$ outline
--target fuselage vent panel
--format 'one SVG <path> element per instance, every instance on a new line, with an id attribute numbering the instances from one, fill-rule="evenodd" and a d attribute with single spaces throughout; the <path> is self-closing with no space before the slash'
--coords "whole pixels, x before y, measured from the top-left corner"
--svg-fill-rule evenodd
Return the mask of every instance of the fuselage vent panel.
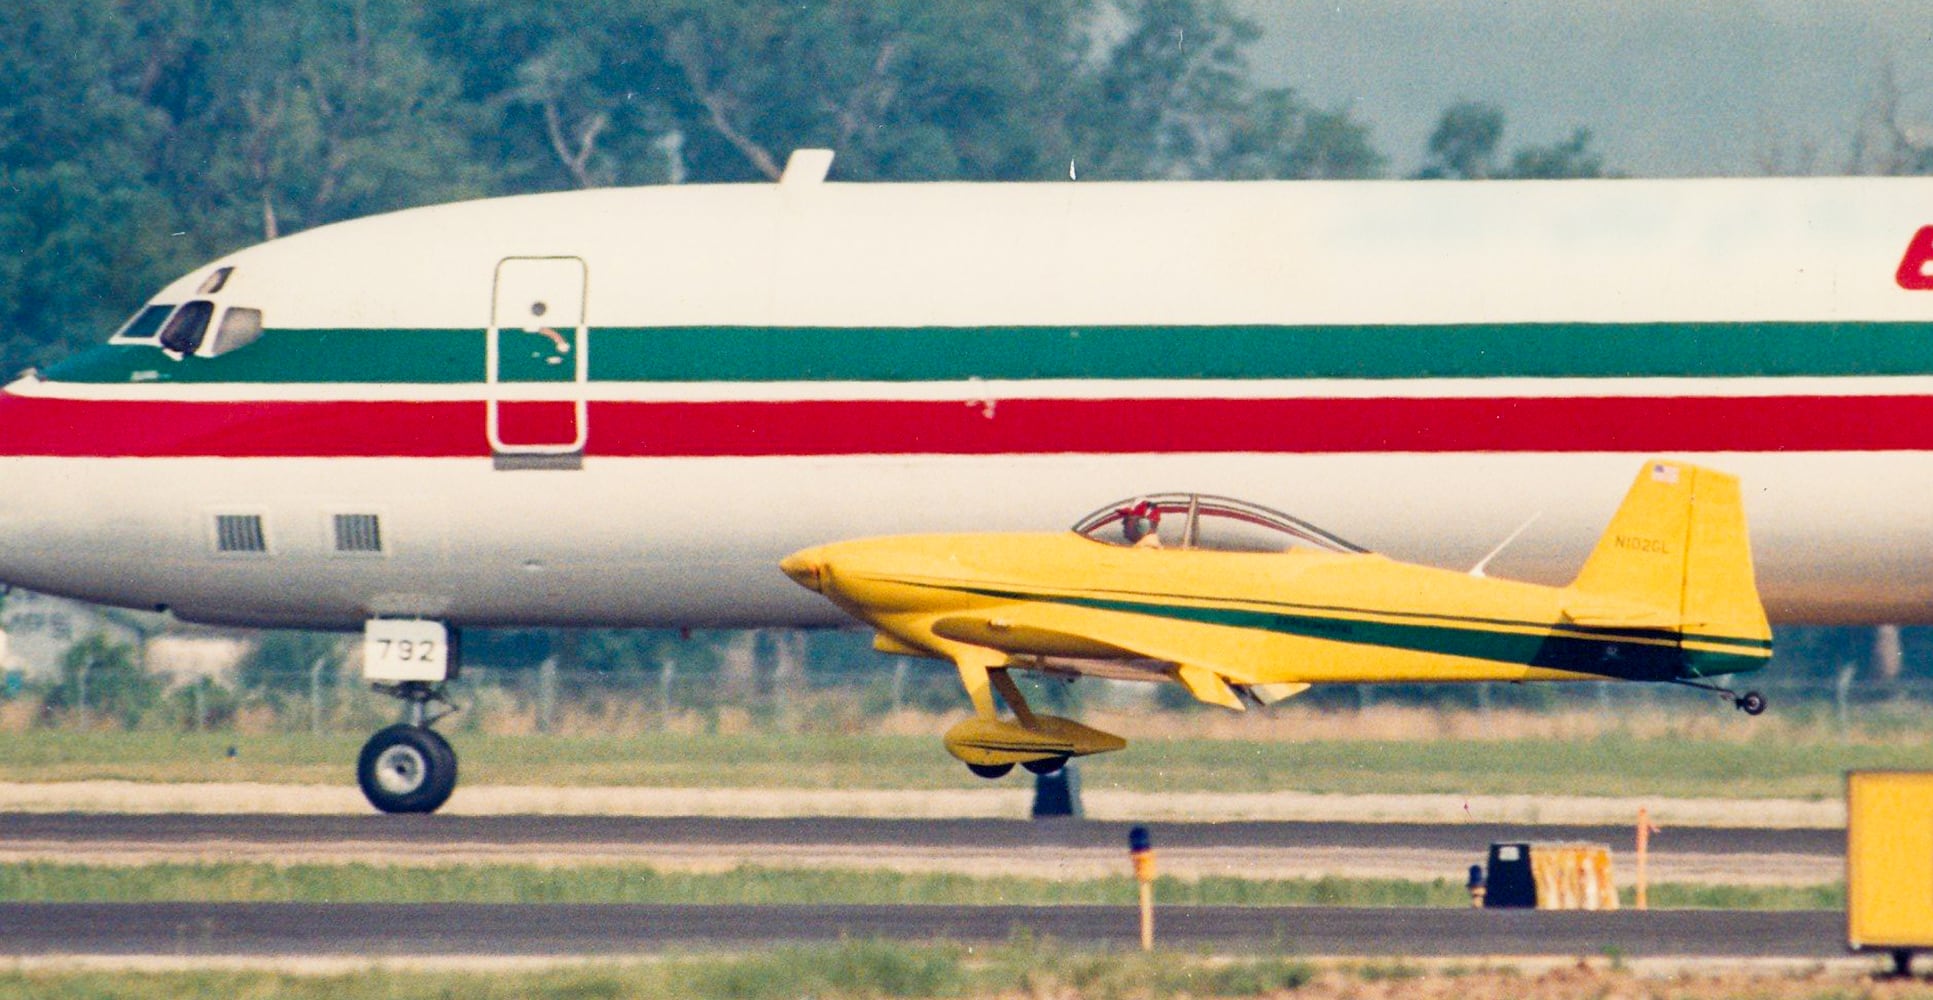
<path id="1" fill-rule="evenodd" d="M 224 553 L 265 553 L 267 549 L 262 516 L 255 514 L 218 514 L 215 519 L 217 551 Z"/>
<path id="2" fill-rule="evenodd" d="M 383 551 L 380 520 L 377 514 L 335 514 L 334 519 L 335 547 L 338 553 L 379 553 Z"/>

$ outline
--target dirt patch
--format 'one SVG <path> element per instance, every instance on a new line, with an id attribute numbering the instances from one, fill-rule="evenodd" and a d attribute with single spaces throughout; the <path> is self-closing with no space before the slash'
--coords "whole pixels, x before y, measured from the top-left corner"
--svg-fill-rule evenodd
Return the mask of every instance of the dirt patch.
<path id="1" fill-rule="evenodd" d="M 1761 1000 L 1856 996 L 1868 998 L 1927 997 L 1925 982 L 1876 979 L 1874 962 L 1781 964 L 1668 959 L 1628 964 L 1600 960 L 1575 960 L 1545 964 L 1522 960 L 1480 960 L 1422 965 L 1407 961 L 1331 963 L 1293 995 L 1312 1000 L 1499 1000 L 1534 997 L 1544 1000 L 1601 1000 L 1608 997 L 1667 997 L 1700 1000 L 1749 997 Z"/>
<path id="2" fill-rule="evenodd" d="M 1859 997 L 1874 1000 L 1929 996 L 1927 981 L 1880 978 L 1883 963 L 1871 957 L 1826 960 L 1665 958 L 1614 961 L 1600 957 L 1575 958 L 1502 956 L 1448 959 L 1310 957 L 1315 975 L 1291 994 L 1299 1000 L 1511 1000 L 1528 997 L 1552 1000 L 1669 997 L 1685 1000 L 1724 1000 L 1746 997 L 1768 1000 L 1809 1000 L 1822 997 Z M 221 970 L 299 976 L 355 976 L 378 973 L 390 978 L 465 972 L 514 977 L 563 968 L 622 969 L 661 961 L 663 956 L 639 956 L 616 960 L 606 957 L 389 956 L 385 958 L 289 956 L 128 956 L 41 956 L 0 960 L 0 971 L 44 975 L 119 972 L 147 974 Z M 1015 996 L 1011 993 L 968 993 L 969 1000 Z"/>

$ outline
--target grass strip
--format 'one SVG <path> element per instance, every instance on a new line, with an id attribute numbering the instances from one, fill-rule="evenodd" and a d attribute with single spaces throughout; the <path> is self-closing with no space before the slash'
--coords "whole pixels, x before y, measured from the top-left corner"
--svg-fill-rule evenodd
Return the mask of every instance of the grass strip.
<path id="1" fill-rule="evenodd" d="M 0 864 L 0 900 L 11 902 L 305 902 L 614 903 L 765 905 L 819 903 L 986 905 L 1124 904 L 1136 899 L 1135 883 L 1127 876 L 1068 880 L 952 873 L 744 866 L 720 873 L 666 871 L 643 865 L 544 866 L 504 865 L 395 866 L 370 864 L 166 863 L 125 867 L 36 862 Z M 1164 876 L 1156 881 L 1156 898 L 1168 905 L 1337 906 L 1387 907 L 1468 905 L 1464 888 L 1451 880 L 1350 879 L 1247 879 L 1213 875 L 1193 880 Z M 1829 909 L 1843 906 L 1843 887 L 1696 886 L 1665 884 L 1651 887 L 1650 898 L 1658 908 L 1749 909 Z"/>
<path id="2" fill-rule="evenodd" d="M 1839 796 L 1846 770 L 1917 767 L 1928 750 L 1924 740 L 1848 743 L 1795 737 L 1790 732 L 1743 740 L 1615 733 L 1579 739 L 1254 741 L 1217 739 L 1141 739 L 1124 752 L 1082 761 L 1086 788 L 1152 792 L 1240 792 L 1543 794 L 1559 788 L 1567 795 L 1825 799 Z M 463 759 L 464 784 L 820 789 L 939 789 L 987 787 L 944 753 L 935 737 L 861 734 L 646 734 L 607 736 L 495 735 L 458 732 L 451 737 Z M 346 785 L 363 735 L 37 731 L 0 733 L 0 781 L 246 781 Z"/>
<path id="3" fill-rule="evenodd" d="M 1315 976 L 1318 968 L 1307 961 L 1281 957 L 1217 958 L 1166 952 L 1149 955 L 1070 950 L 1054 943 L 1023 940 L 989 949 L 942 943 L 915 946 L 898 942 L 854 941 L 835 945 L 775 948 L 744 955 L 674 955 L 658 962 L 588 963 L 531 971 L 456 972 L 403 970 L 384 965 L 348 974 L 303 974 L 261 971 L 119 972 L 19 971 L 0 973 L 0 1000 L 83 998 L 90 1000 L 186 1000 L 211 996 L 289 1000 L 416 1000 L 423 997 L 462 997 L 466 1000 L 521 1000 L 531 997 L 619 1000 L 660 998 L 782 1000 L 800 997 L 847 998 L 1069 996 L 1092 998 L 1238 997 L 1267 995 L 1300 988 Z"/>

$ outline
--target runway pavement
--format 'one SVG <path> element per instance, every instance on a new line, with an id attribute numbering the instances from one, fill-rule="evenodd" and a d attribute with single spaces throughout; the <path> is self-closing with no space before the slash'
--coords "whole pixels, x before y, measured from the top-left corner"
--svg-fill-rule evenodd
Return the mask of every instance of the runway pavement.
<path id="1" fill-rule="evenodd" d="M 228 904 L 0 904 L 0 956 L 186 956 L 613 955 L 678 946 L 768 946 L 775 943 L 862 939 L 1003 942 L 1018 933 L 1075 944 L 1134 947 L 1138 932 L 1134 908 L 1091 906 L 799 906 Z M 1604 913 L 1291 907 L 1164 907 L 1157 914 L 1157 937 L 1162 945 L 1316 955 L 1490 956 L 1696 956 L 1826 958 L 1845 955 L 1843 916 L 1837 912 L 1747 912 L 1669 911 Z"/>
<path id="2" fill-rule="evenodd" d="M 114 865 L 232 861 L 276 863 L 647 865 L 664 870 L 719 871 L 741 866 L 991 874 L 1073 879 L 1113 876 L 1122 870 L 1128 824 L 1111 822 L 999 820 L 807 819 L 477 816 L 64 814 L 0 813 L 0 862 L 45 861 Z M 1152 824 L 1164 872 L 1185 878 L 1309 879 L 1322 877 L 1462 880 L 1469 865 L 1481 862 L 1492 840 L 1601 841 L 1626 858 L 1634 835 L 1630 828 L 1452 823 L 1225 822 Z M 1829 829 L 1671 829 L 1653 838 L 1650 877 L 1659 883 L 1812 886 L 1841 880 L 1843 834 Z M 1618 883 L 1631 884 L 1636 867 L 1626 862 L 1614 868 Z"/>
<path id="3" fill-rule="evenodd" d="M 210 843 L 304 846 L 355 844 L 434 849 L 470 845 L 566 850 L 658 844 L 749 845 L 872 845 L 942 849 L 1052 847 L 1124 849 L 1129 823 L 1068 820 L 906 820 L 833 817 L 774 819 L 699 817 L 216 815 L 212 814 L 0 813 L 0 851 L 26 843 L 66 845 L 80 854 L 100 845 L 192 845 Z M 1471 823 L 1220 822 L 1152 824 L 1159 847 L 1241 850 L 1336 847 L 1364 850 L 1393 849 L 1480 851 L 1494 840 L 1602 841 L 1624 851 L 1634 836 L 1629 826 L 1541 826 Z M 1840 856 L 1845 848 L 1843 829 L 1670 828 L 1652 839 L 1655 854 Z"/>
<path id="4" fill-rule="evenodd" d="M 739 946 L 848 938 L 1005 940 L 1018 931 L 1043 939 L 1132 947 L 1136 933 L 1135 913 L 1127 907 L 495 905 L 441 904 L 178 904 L 0 904 L 0 955 L 607 955 L 677 946 Z M 0 858 L 36 857 L 115 864 L 174 857 L 300 860 L 333 853 L 422 864 L 462 859 L 631 859 L 659 865 L 666 858 L 704 856 L 781 865 L 824 854 L 840 863 L 909 864 L 923 858 L 995 873 L 1046 860 L 1066 871 L 1086 863 L 1113 872 L 1123 867 L 1128 824 L 1076 821 L 534 817 L 38 814 L 0 814 Z M 1160 940 L 1169 945 L 1273 949 L 1316 955 L 1558 955 L 1830 957 L 1843 954 L 1843 916 L 1836 912 L 1672 912 L 1587 914 L 1419 909 L 1166 907 L 1159 912 Z M 1460 876 L 1492 840 L 1599 840 L 1627 850 L 1629 828 L 1432 824 L 1233 822 L 1156 824 L 1153 830 L 1166 872 L 1196 862 L 1261 878 L 1289 858 L 1375 858 L 1435 866 L 1406 877 Z M 1828 830 L 1686 828 L 1658 837 L 1653 873 L 1706 864 L 1737 873 L 1783 859 L 1826 874 L 1838 871 L 1844 833 Z"/>

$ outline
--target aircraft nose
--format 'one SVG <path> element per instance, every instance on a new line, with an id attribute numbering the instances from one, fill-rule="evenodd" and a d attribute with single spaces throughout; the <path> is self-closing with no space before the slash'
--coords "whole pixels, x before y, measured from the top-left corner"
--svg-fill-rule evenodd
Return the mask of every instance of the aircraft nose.
<path id="1" fill-rule="evenodd" d="M 824 557 L 820 549 L 805 549 L 787 556 L 780 563 L 780 569 L 789 577 L 802 586 L 810 590 L 823 593 L 826 574 Z"/>

